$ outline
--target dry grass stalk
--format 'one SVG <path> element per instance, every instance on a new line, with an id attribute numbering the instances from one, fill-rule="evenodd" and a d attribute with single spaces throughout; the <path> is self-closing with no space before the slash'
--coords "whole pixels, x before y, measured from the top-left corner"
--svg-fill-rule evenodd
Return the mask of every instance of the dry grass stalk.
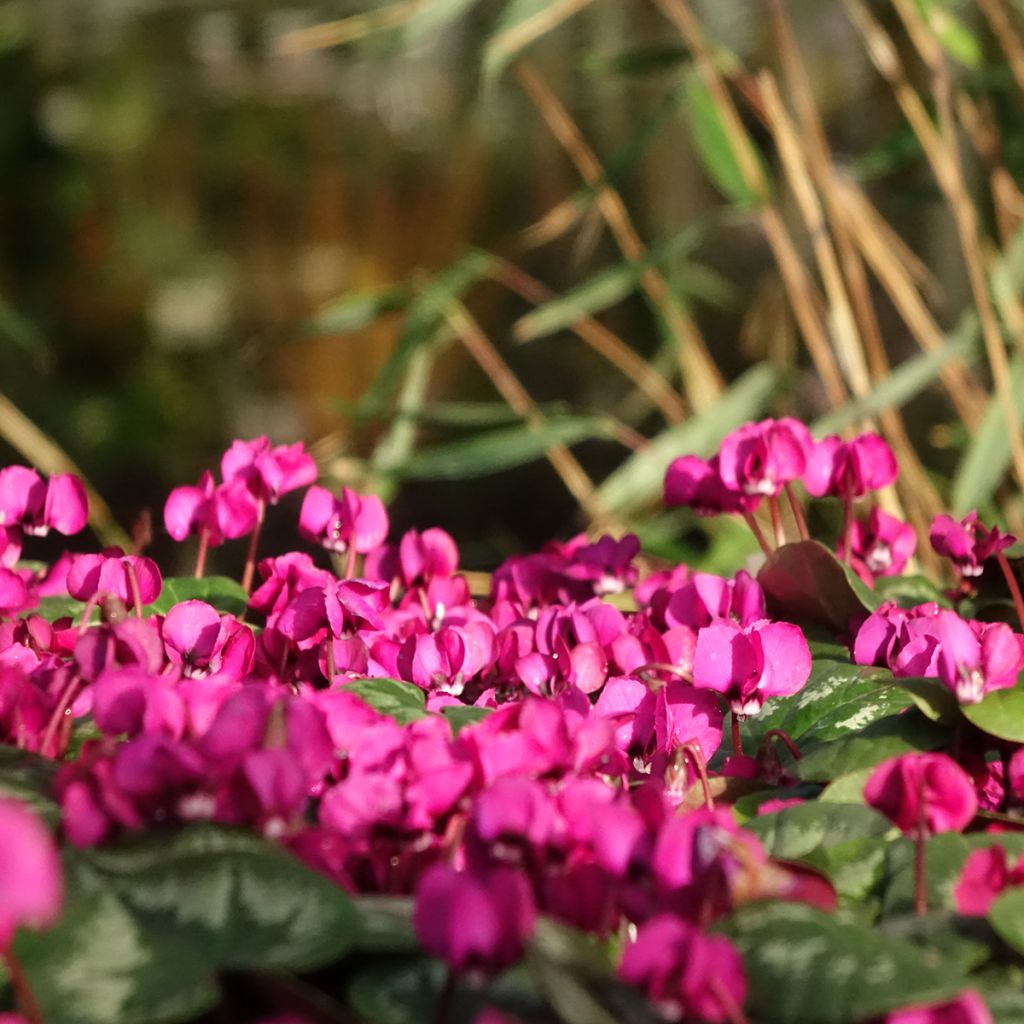
<path id="1" fill-rule="evenodd" d="M 758 219 L 778 266 L 786 292 L 806 346 L 832 405 L 838 408 L 848 400 L 848 393 L 819 311 L 820 299 L 778 210 L 770 203 L 770 189 L 753 143 L 716 65 L 711 49 L 685 0 L 654 0 L 655 4 L 676 27 L 693 57 L 696 70 L 713 101 L 744 180 L 759 202 Z"/>
<path id="2" fill-rule="evenodd" d="M 1001 0 L 976 0 L 992 32 L 1006 56 L 1010 70 L 1019 89 L 1024 93 L 1024 44 L 1019 37 Z"/>
<path id="3" fill-rule="evenodd" d="M 629 379 L 652 403 L 670 423 L 680 422 L 685 418 L 686 409 L 682 399 L 663 376 L 613 332 L 592 317 L 582 317 L 569 325 L 569 329 Z M 497 259 L 492 277 L 533 305 L 540 305 L 556 298 L 556 294 L 539 281 L 508 260 Z"/>
<path id="4" fill-rule="evenodd" d="M 447 320 L 468 351 L 510 407 L 523 418 L 532 430 L 543 429 L 545 419 L 532 398 L 476 321 L 462 304 L 456 301 L 451 303 L 446 313 Z M 587 515 L 593 528 L 623 532 L 624 528 L 603 505 L 590 478 L 568 447 L 560 444 L 551 446 L 547 452 L 547 458 L 569 491 Z"/>
<path id="5" fill-rule="evenodd" d="M 89 505 L 89 524 L 104 544 L 121 546 L 125 551 L 131 549 L 131 540 L 114 518 L 110 508 L 70 457 L 54 440 L 44 433 L 5 396 L 0 395 L 0 435 L 29 462 L 42 472 L 49 474 L 71 473 L 83 480 L 87 492 Z"/>
<path id="6" fill-rule="evenodd" d="M 278 53 L 287 56 L 295 56 L 318 50 L 354 42 L 380 31 L 397 28 L 411 19 L 430 4 L 433 0 L 402 0 L 377 9 L 336 20 L 286 32 L 275 41 L 275 48 Z"/>
<path id="7" fill-rule="evenodd" d="M 551 131 L 573 162 L 584 181 L 596 190 L 596 204 L 626 259 L 638 262 L 646 257 L 647 251 L 618 192 L 609 184 L 600 163 L 561 102 L 533 69 L 521 63 L 516 70 L 518 79 Z M 676 339 L 688 403 L 698 412 L 710 408 L 723 391 L 723 380 L 694 321 L 672 295 L 662 274 L 655 267 L 649 267 L 640 274 L 641 286 L 654 307 L 661 311 Z"/>
<path id="8" fill-rule="evenodd" d="M 528 45 L 534 40 L 556 28 L 561 23 L 587 7 L 594 0 L 553 0 L 533 15 L 514 25 L 497 36 L 489 43 L 488 50 L 490 55 L 496 58 L 500 56 L 505 59 Z"/>

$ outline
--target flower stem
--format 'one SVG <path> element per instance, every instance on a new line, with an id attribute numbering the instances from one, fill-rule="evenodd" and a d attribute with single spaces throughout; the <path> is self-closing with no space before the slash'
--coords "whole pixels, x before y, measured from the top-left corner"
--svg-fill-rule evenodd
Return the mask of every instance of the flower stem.
<path id="1" fill-rule="evenodd" d="M 137 571 L 133 564 L 126 559 L 124 562 L 125 569 L 128 579 L 135 611 L 136 617 L 142 620 L 143 616 L 143 606 Z"/>
<path id="2" fill-rule="evenodd" d="M 241 586 L 247 595 L 250 593 L 256 564 L 256 560 L 260 536 L 265 516 L 266 505 L 264 499 L 259 499 L 257 520 L 251 535 L 245 565 L 241 582 Z"/>
<path id="3" fill-rule="evenodd" d="M 686 757 L 690 759 L 701 784 L 705 800 L 706 809 L 714 810 L 714 800 L 711 790 L 707 770 L 706 762 L 700 747 L 696 742 L 690 741 L 682 745 L 681 749 Z"/>
<path id="4" fill-rule="evenodd" d="M 13 991 L 19 1008 L 29 1024 L 44 1024 L 43 1015 L 20 962 L 9 947 L 0 957 L 6 965 Z"/>
<path id="5" fill-rule="evenodd" d="M 762 741 L 769 741 L 773 738 L 779 739 L 786 747 L 794 759 L 798 760 L 802 758 L 802 754 L 795 742 L 785 730 L 774 728 L 766 731 Z"/>
<path id="6" fill-rule="evenodd" d="M 450 969 L 438 997 L 433 1018 L 434 1024 L 448 1024 L 455 992 L 457 980 L 455 969 Z"/>
<path id="7" fill-rule="evenodd" d="M 347 553 L 345 572 L 345 579 L 352 579 L 355 575 L 358 553 L 356 550 L 354 543 L 350 543 Z"/>
<path id="8" fill-rule="evenodd" d="M 202 527 L 199 533 L 199 545 L 195 564 L 194 577 L 198 579 L 203 577 L 209 543 L 209 532 L 208 528 Z"/>
<path id="9" fill-rule="evenodd" d="M 763 532 L 757 522 L 752 512 L 746 510 L 742 513 L 747 524 L 765 555 L 770 556 L 772 551 Z"/>
<path id="10" fill-rule="evenodd" d="M 769 496 L 769 504 L 776 547 L 782 547 L 787 541 L 782 521 L 780 505 L 776 495 Z"/>
<path id="11" fill-rule="evenodd" d="M 791 483 L 787 482 L 784 486 L 789 505 L 794 517 L 800 538 L 805 541 L 811 539 L 805 515 L 802 507 L 796 495 Z"/>
<path id="12" fill-rule="evenodd" d="M 1004 552 L 999 551 L 996 556 L 1014 603 L 1021 630 L 1024 631 L 1024 599 L 1020 587 L 1007 558 Z"/>
<path id="13" fill-rule="evenodd" d="M 730 711 L 732 744 L 734 756 L 742 756 L 743 752 L 739 718 L 734 711 Z"/>
<path id="14" fill-rule="evenodd" d="M 842 527 L 839 545 L 839 558 L 849 565 L 851 550 L 851 534 L 853 518 L 852 498 L 848 496 L 844 498 Z"/>

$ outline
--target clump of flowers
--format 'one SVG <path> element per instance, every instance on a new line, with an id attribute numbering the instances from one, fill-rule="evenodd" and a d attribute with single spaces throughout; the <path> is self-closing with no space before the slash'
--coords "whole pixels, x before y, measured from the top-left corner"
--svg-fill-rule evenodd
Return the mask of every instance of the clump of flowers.
<path id="1" fill-rule="evenodd" d="M 169 579 L 142 551 L 105 550 L 67 556 L 45 571 L 21 561 L 23 545 L 48 528 L 70 535 L 87 523 L 83 485 L 16 466 L 0 474 L 0 743 L 38 769 L 69 864 L 96 864 L 145 835 L 172 836 L 196 827 L 261 837 L 359 900 L 358 912 L 390 914 L 405 925 L 403 957 L 412 944 L 444 964 L 447 980 L 428 1013 L 446 1020 L 457 992 L 488 985 L 518 963 L 550 980 L 550 956 L 579 934 L 615 1007 L 625 985 L 661 1019 L 716 1022 L 776 1019 L 758 994 L 788 978 L 791 934 L 809 935 L 802 956 L 840 929 L 874 1002 L 857 1020 L 988 1020 L 961 962 L 937 974 L 912 943 L 887 935 L 901 859 L 914 865 L 913 907 L 930 922 L 924 870 L 933 836 L 1024 826 L 1024 733 L 990 713 L 995 701 L 1017 702 L 1024 640 L 1007 610 L 1018 600 L 1010 537 L 976 519 L 937 518 L 930 541 L 953 564 L 955 588 L 909 599 L 899 586 L 917 548 L 914 530 L 874 502 L 897 479 L 894 455 L 879 435 L 815 439 L 801 422 L 784 418 L 741 426 L 708 459 L 685 453 L 667 469 L 665 500 L 703 515 L 741 515 L 762 547 L 763 559 L 729 576 L 644 561 L 637 536 L 577 536 L 504 561 L 481 589 L 464 574 L 458 544 L 439 526 L 391 537 L 387 511 L 376 496 L 318 485 L 315 464 L 302 446 L 236 440 L 213 472 L 168 496 L 163 522 L 174 539 L 197 538 L 196 580 Z M 8 954 L 15 1004 L 38 1024 L 33 965 L 18 967 L 16 931 L 54 925 L 61 937 L 62 873 L 51 834 L 20 802 L 0 799 L 0 950 Z M 981 916 L 1024 882 L 1019 854 L 992 843 L 967 855 L 946 907 Z M 928 980 L 878 995 L 873 932 L 839 912 L 856 902 Z M 262 522 L 282 496 L 303 489 L 295 550 L 258 557 Z M 209 549 L 249 536 L 242 586 L 205 575 Z M 986 606 L 978 583 L 989 559 L 1002 567 L 1007 595 Z M 827 544 L 810 537 L 808 507 L 821 500 L 833 512 Z M 833 825 L 867 867 L 853 872 L 829 833 Z M 504 1007 L 481 1010 L 479 1020 L 515 1020 Z M 90 909 L 75 902 L 67 928 Z M 552 1020 L 546 1003 L 526 1017 Z"/>

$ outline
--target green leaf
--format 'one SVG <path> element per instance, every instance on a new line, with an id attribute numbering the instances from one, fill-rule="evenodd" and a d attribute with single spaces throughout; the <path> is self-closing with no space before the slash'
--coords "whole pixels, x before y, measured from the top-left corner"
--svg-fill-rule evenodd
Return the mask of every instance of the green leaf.
<path id="1" fill-rule="evenodd" d="M 960 705 L 960 712 L 974 725 L 989 735 L 1014 742 L 1024 742 L 1024 686 L 1019 682 L 1013 687 L 989 692 L 979 704 Z"/>
<path id="2" fill-rule="evenodd" d="M 962 975 L 945 964 L 930 964 L 914 946 L 882 935 L 877 930 L 801 904 L 768 902 L 744 907 L 719 928 L 736 943 L 744 959 L 749 986 L 748 1004 L 762 1024 L 846 1024 L 880 1016 L 891 1010 L 916 1003 L 932 1003 L 954 997 L 966 983 Z"/>
<path id="3" fill-rule="evenodd" d="M 998 844 L 1004 846 L 1011 861 L 1024 852 L 1024 834 L 1007 832 L 1003 833 L 940 834 L 928 840 L 926 846 L 926 865 L 927 899 L 929 910 L 955 910 L 955 901 L 953 891 L 971 852 Z M 914 899 L 914 842 L 900 837 L 890 845 L 890 881 L 886 891 L 884 904 L 886 913 L 903 913 L 912 911 Z"/>
<path id="4" fill-rule="evenodd" d="M 480 250 L 472 249 L 461 258 L 443 270 L 416 292 L 409 304 L 403 326 L 394 350 L 385 365 L 363 395 L 368 407 L 379 407 L 389 396 L 402 379 L 413 353 L 432 340 L 445 325 L 447 313 L 452 303 L 457 300 L 469 289 L 489 274 L 493 266 L 493 257 Z"/>
<path id="5" fill-rule="evenodd" d="M 411 290 L 407 285 L 401 284 L 365 291 L 345 294 L 322 309 L 310 322 L 310 329 L 316 333 L 351 333 L 366 329 L 384 315 L 404 308 L 411 298 Z"/>
<path id="6" fill-rule="evenodd" d="M 531 341 L 554 333 L 585 317 L 591 316 L 623 300 L 636 289 L 644 273 L 661 262 L 693 251 L 705 235 L 702 225 L 690 225 L 672 239 L 651 247 L 644 259 L 605 268 L 567 292 L 537 307 L 518 321 L 514 327 L 515 336 L 522 341 Z"/>
<path id="7" fill-rule="evenodd" d="M 1009 945 L 1020 953 L 1024 953 L 1024 888 L 1014 887 L 1004 892 L 997 898 L 988 915 L 988 919 L 997 934 Z"/>
<path id="8" fill-rule="evenodd" d="M 873 767 L 885 759 L 909 752 L 939 749 L 948 741 L 948 731 L 930 721 L 915 710 L 881 719 L 867 726 L 856 735 L 851 735 L 817 744 L 805 750 L 803 758 L 789 765 L 789 771 L 798 778 L 808 781 L 827 782 L 860 770 Z"/>
<path id="9" fill-rule="evenodd" d="M 428 714 L 425 707 L 425 692 L 418 687 L 406 682 L 388 678 L 366 678 L 345 684 L 341 689 L 352 692 L 372 708 L 403 725 L 424 717 Z"/>
<path id="10" fill-rule="evenodd" d="M 53 829 L 59 824 L 61 815 L 59 807 L 53 797 L 53 784 L 59 764 L 48 758 L 12 747 L 0 745 L 0 796 L 19 800 L 28 806 Z"/>
<path id="11" fill-rule="evenodd" d="M 746 372 L 717 400 L 712 408 L 679 424 L 674 425 L 659 433 L 643 450 L 632 455 L 607 477 L 597 491 L 601 503 L 611 511 L 619 514 L 630 513 L 660 498 L 663 490 L 665 474 L 671 462 L 677 457 L 688 454 L 710 456 L 728 433 L 747 420 L 758 417 L 777 393 L 778 379 L 775 370 L 766 363 L 760 363 Z"/>
<path id="12" fill-rule="evenodd" d="M 820 850 L 852 840 L 883 836 L 893 828 L 884 817 L 865 805 L 823 803 L 812 801 L 753 818 L 745 827 L 759 838 L 772 857 L 790 860 L 803 859 Z"/>
<path id="13" fill-rule="evenodd" d="M 452 706 L 443 707 L 441 713 L 450 723 L 453 734 L 457 735 L 463 728 L 477 724 L 485 719 L 493 712 L 492 708 L 469 706 Z"/>
<path id="14" fill-rule="evenodd" d="M 955 331 L 938 349 L 909 358 L 893 369 L 883 381 L 873 387 L 869 395 L 862 399 L 855 399 L 821 417 L 812 424 L 812 432 L 819 437 L 835 432 L 892 408 L 899 408 L 921 393 L 936 381 L 947 364 L 956 359 L 969 364 L 975 361 L 979 353 L 977 316 L 972 310 L 963 316 Z"/>
<path id="15" fill-rule="evenodd" d="M 130 1024 L 187 1018 L 216 1004 L 215 974 L 222 970 L 311 970 L 336 960 L 354 944 L 360 925 L 351 900 L 341 889 L 300 863 L 281 848 L 250 834 L 209 825 L 195 825 L 170 833 L 153 832 L 122 844 L 100 849 L 64 851 L 67 903 L 59 924 L 48 932 L 19 934 L 15 947 L 48 1024 Z"/>
<path id="16" fill-rule="evenodd" d="M 248 606 L 248 596 L 237 581 L 228 577 L 218 576 L 209 576 L 197 579 L 190 577 L 171 577 L 164 579 L 161 592 L 157 599 L 143 610 L 148 614 L 165 614 L 174 606 L 183 601 L 196 599 L 207 602 L 223 614 L 242 615 Z"/>
<path id="17" fill-rule="evenodd" d="M 690 70 L 685 77 L 685 87 L 689 103 L 690 123 L 698 156 L 712 181 L 731 203 L 742 206 L 754 206 L 757 202 L 757 196 L 744 178 L 719 112 L 709 91 L 696 71 Z"/>
<path id="18" fill-rule="evenodd" d="M 945 608 L 953 606 L 942 590 L 926 577 L 918 575 L 904 576 L 881 577 L 875 580 L 875 591 L 886 600 L 894 601 L 902 608 L 911 608 L 920 604 L 934 602 Z"/>
<path id="19" fill-rule="evenodd" d="M 758 574 L 758 581 L 765 592 L 769 613 L 774 617 L 799 623 L 811 623 L 840 633 L 848 631 L 851 619 L 865 616 L 882 602 L 880 598 L 862 584 L 855 586 L 846 567 L 822 544 L 816 541 L 802 541 L 783 545 L 771 554 Z"/>
<path id="20" fill-rule="evenodd" d="M 607 421 L 596 417 L 567 417 L 546 421 L 536 428 L 526 425 L 480 433 L 466 439 L 419 449 L 404 464 L 391 467 L 390 471 L 404 479 L 464 479 L 489 475 L 527 464 L 543 457 L 552 446 L 573 444 L 597 438 L 607 439 L 613 435 Z"/>
<path id="21" fill-rule="evenodd" d="M 912 703 L 908 696 L 889 685 L 889 673 L 870 666 L 857 666 L 849 663 L 822 659 L 812 663 L 811 674 L 803 689 L 791 697 L 774 698 L 766 702 L 760 713 L 747 721 L 748 733 L 758 741 L 769 728 L 783 729 L 793 739 L 802 743 L 806 740 L 821 742 L 859 733 L 870 724 L 902 711 Z"/>
<path id="22" fill-rule="evenodd" d="M 849 804 L 860 804 L 864 803 L 863 790 L 874 767 L 869 767 L 854 771 L 838 777 L 828 784 L 818 797 L 819 802 L 826 803 Z"/>
<path id="23" fill-rule="evenodd" d="M 29 610 L 20 617 L 39 615 L 51 623 L 63 618 L 69 617 L 77 623 L 81 621 L 81 616 L 85 608 L 85 604 L 70 597 L 49 596 L 41 598 L 37 607 Z M 90 620 L 95 621 L 100 611 L 96 607 Z"/>
<path id="24" fill-rule="evenodd" d="M 959 705 L 954 694 L 945 686 L 934 678 L 897 678 L 892 679 L 892 685 L 908 693 L 916 706 L 929 719 L 936 722 L 950 723 L 956 719 Z"/>
<path id="25" fill-rule="evenodd" d="M 970 435 L 968 444 L 954 477 L 951 493 L 952 515 L 959 517 L 987 502 L 1005 475 L 1010 462 L 1010 436 L 999 395 L 992 394 L 980 427 Z M 1015 354 L 1010 361 L 1009 386 L 1017 409 L 1024 407 L 1024 357 Z"/>
<path id="26" fill-rule="evenodd" d="M 420 947 L 413 928 L 413 899 L 408 897 L 373 895 L 364 895 L 354 898 L 361 922 L 357 945 L 359 951 L 411 953 L 418 952 Z"/>

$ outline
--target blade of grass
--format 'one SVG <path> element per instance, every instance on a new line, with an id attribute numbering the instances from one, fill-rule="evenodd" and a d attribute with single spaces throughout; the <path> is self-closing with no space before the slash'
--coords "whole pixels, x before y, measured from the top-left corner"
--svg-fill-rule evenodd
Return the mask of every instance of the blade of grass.
<path id="1" fill-rule="evenodd" d="M 518 53 L 538 38 L 553 30 L 569 18 L 586 8 L 594 0 L 512 0 L 506 6 L 499 24 L 499 30 L 489 41 L 484 51 L 483 66 L 485 78 L 494 78 L 500 75 L 509 65 Z"/>
<path id="2" fill-rule="evenodd" d="M 588 184 L 598 189 L 597 205 L 624 256 L 637 263 L 645 258 L 646 249 L 618 192 L 610 186 L 600 184 L 606 177 L 596 156 L 585 140 L 564 106 L 537 73 L 522 62 L 516 68 L 518 80 L 550 129 Z M 711 406 L 722 391 L 722 379 L 693 320 L 671 294 L 663 276 L 653 266 L 642 273 L 641 284 L 655 312 L 663 316 L 676 339 L 687 401 L 698 412 Z"/>
<path id="3" fill-rule="evenodd" d="M 779 377 L 768 364 L 760 364 L 745 372 L 720 398 L 711 409 L 663 431 L 653 439 L 645 450 L 630 457 L 603 481 L 598 491 L 598 498 L 615 514 L 627 516 L 658 498 L 662 491 L 665 472 L 673 459 L 684 454 L 710 455 L 725 435 L 745 421 L 758 417 L 768 405 L 778 387 Z"/>
<path id="4" fill-rule="evenodd" d="M 568 325 L 570 330 L 614 366 L 644 394 L 669 422 L 677 422 L 685 418 L 686 410 L 680 397 L 665 377 L 658 371 L 653 363 L 648 363 L 614 333 L 598 321 L 587 316 Z M 492 276 L 521 297 L 536 305 L 552 301 L 556 297 L 554 292 L 510 261 L 497 258 Z"/>
<path id="5" fill-rule="evenodd" d="M 275 51 L 282 55 L 292 56 L 357 41 L 378 32 L 400 27 L 431 6 L 434 0 L 401 0 L 376 9 L 336 20 L 285 32 L 275 42 Z"/>
<path id="6" fill-rule="evenodd" d="M 131 541 L 127 534 L 117 523 L 108 505 L 89 482 L 82 471 L 58 444 L 41 430 L 4 395 L 0 395 L 0 436 L 39 470 L 48 474 L 70 473 L 82 479 L 87 492 L 89 504 L 89 524 L 105 545 L 117 545 L 128 551 L 131 547 Z"/>

